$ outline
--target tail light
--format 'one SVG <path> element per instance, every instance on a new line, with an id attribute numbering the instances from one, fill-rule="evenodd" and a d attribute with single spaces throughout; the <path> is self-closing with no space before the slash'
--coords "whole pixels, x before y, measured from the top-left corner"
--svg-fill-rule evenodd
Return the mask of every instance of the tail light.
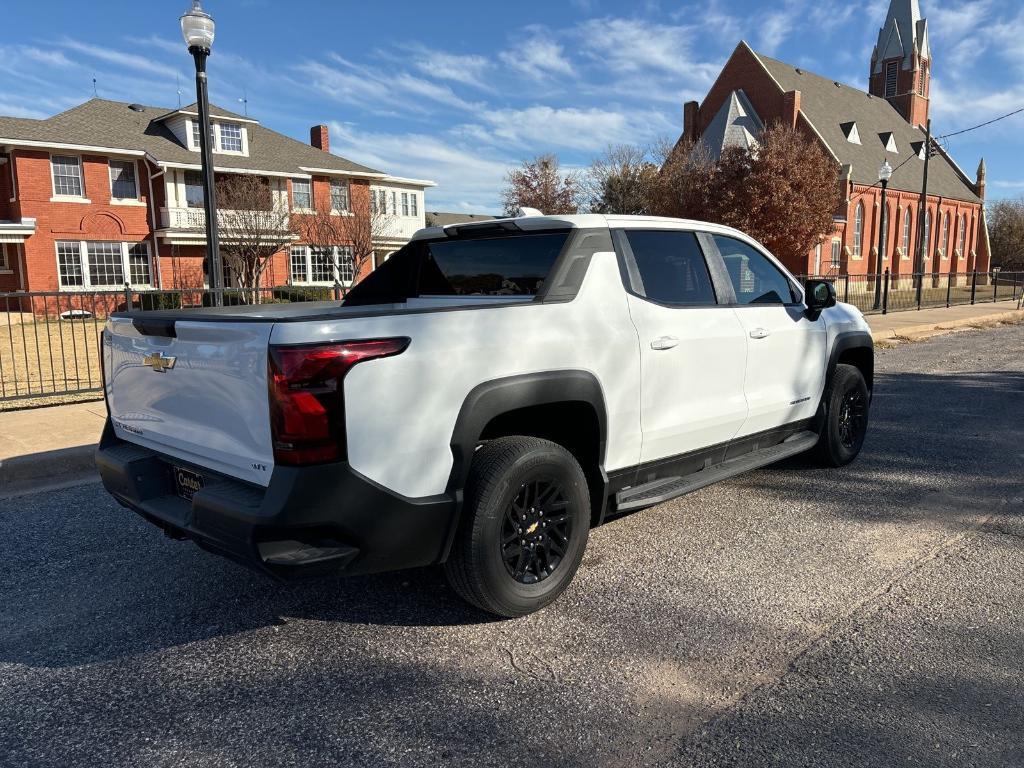
<path id="1" fill-rule="evenodd" d="M 403 352 L 409 344 L 409 338 L 392 338 L 320 345 L 270 346 L 268 378 L 272 435 L 275 463 L 290 465 L 302 465 L 339 461 L 346 459 L 343 380 L 348 371 L 359 362 L 397 355 Z"/>

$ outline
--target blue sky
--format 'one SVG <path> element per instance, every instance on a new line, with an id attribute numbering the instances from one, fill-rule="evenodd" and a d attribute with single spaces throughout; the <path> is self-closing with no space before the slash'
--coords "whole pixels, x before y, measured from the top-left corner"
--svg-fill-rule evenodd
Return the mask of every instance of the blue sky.
<path id="1" fill-rule="evenodd" d="M 469 2 L 327 2 L 251 0 L 208 0 L 205 6 L 217 20 L 217 37 L 210 63 L 211 98 L 225 108 L 242 111 L 241 97 L 247 94 L 249 114 L 274 129 L 307 141 L 310 124 L 329 123 L 333 151 L 390 173 L 438 181 L 428 195 L 427 210 L 497 211 L 504 172 L 510 165 L 541 152 L 555 151 L 567 166 L 584 166 L 609 143 L 646 143 L 680 134 L 683 101 L 701 99 L 740 38 L 759 51 L 864 89 L 871 49 L 887 9 L 887 0 L 858 3 L 817 0 L 674 2 L 611 2 L 607 0 L 523 0 L 509 4 Z M 43 118 L 91 97 L 94 75 L 100 97 L 175 107 L 179 76 L 183 104 L 194 100 L 193 68 L 177 26 L 187 0 L 120 3 L 95 0 L 84 13 L 80 2 L 17 2 L 7 7 L 0 35 L 0 114 Z M 932 123 L 940 135 L 1024 106 L 1024 0 L 920 1 L 929 21 L 933 56 Z M 972 175 L 982 154 L 988 163 L 990 198 L 1024 195 L 1024 114 L 949 141 L 954 158 Z"/>

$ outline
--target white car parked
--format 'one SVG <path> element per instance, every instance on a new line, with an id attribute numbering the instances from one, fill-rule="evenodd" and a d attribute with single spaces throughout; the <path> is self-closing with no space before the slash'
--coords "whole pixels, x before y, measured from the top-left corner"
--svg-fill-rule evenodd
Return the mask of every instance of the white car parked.
<path id="1" fill-rule="evenodd" d="M 830 283 L 811 280 L 804 289 L 761 245 L 736 230 L 704 223 L 659 218 L 583 215 L 527 217 L 426 229 L 355 288 L 345 301 L 112 314 L 104 335 L 105 393 L 110 416 L 96 458 L 105 486 L 115 498 L 167 532 L 283 578 L 323 572 L 361 573 L 444 563 L 453 588 L 468 601 L 499 616 L 520 616 L 550 603 L 566 588 L 580 564 L 590 528 L 619 513 L 649 506 L 812 448 L 826 465 L 840 466 L 856 458 L 865 436 L 873 379 L 873 348 L 868 326 L 855 308 L 837 303 Z"/>

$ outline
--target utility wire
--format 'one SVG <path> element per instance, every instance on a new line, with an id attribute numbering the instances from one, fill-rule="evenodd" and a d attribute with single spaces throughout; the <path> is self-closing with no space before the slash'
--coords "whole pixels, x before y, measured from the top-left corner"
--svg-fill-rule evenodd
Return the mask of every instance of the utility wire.
<path id="1" fill-rule="evenodd" d="M 979 124 L 972 127 L 949 133 L 932 138 L 935 140 L 944 139 L 972 131 L 989 125 L 1020 113 L 1024 111 L 1024 107 L 1006 114 Z"/>

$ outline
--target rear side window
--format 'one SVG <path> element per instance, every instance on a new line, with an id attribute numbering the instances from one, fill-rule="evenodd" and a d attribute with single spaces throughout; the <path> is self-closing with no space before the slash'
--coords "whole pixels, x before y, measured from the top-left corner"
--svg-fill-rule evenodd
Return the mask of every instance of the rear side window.
<path id="1" fill-rule="evenodd" d="M 727 236 L 713 235 L 714 240 L 722 256 L 739 304 L 788 304 L 798 300 L 790 280 L 764 255 L 744 242 Z"/>
<path id="2" fill-rule="evenodd" d="M 404 302 L 408 299 L 421 296 L 479 295 L 500 296 L 533 296 L 541 291 L 571 232 L 567 229 L 557 232 L 497 235 L 410 242 L 382 263 L 348 293 L 344 302 L 346 306 L 375 305 Z"/>
<path id="3" fill-rule="evenodd" d="M 548 276 L 569 235 L 569 230 L 556 233 L 545 233 L 478 239 L 431 241 L 425 242 L 418 287 L 418 295 L 491 295 L 531 296 L 538 293 Z"/>
<path id="4" fill-rule="evenodd" d="M 659 303 L 674 305 L 707 305 L 716 303 L 716 298 L 703 253 L 693 232 L 658 230 L 623 230 L 637 267 L 641 284 L 634 287 L 645 297 Z"/>

